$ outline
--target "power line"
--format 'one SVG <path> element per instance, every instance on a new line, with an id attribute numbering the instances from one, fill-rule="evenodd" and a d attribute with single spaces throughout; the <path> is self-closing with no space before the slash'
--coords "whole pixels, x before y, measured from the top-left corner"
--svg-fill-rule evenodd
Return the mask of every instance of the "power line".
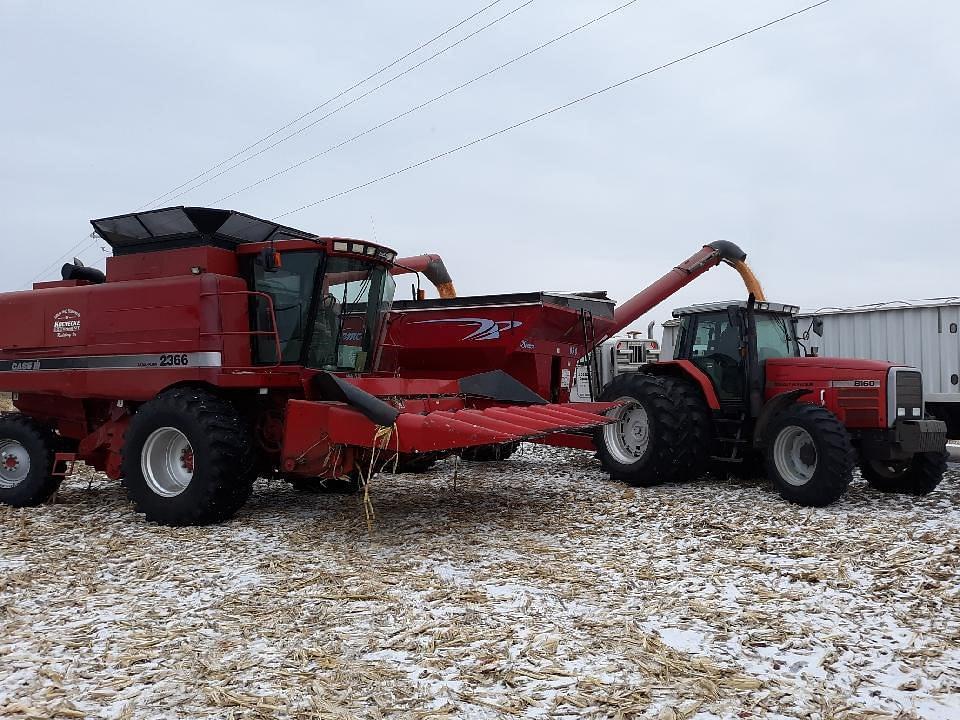
<path id="1" fill-rule="evenodd" d="M 227 158 L 212 166 L 190 179 L 139 207 L 138 211 L 143 209 L 200 179 L 219 168 L 327 106 L 341 97 L 393 67 L 482 14 L 504 0 L 494 0 L 432 38 L 380 68 L 371 74 L 304 113 Z M 89 246 L 89 240 L 94 234 L 86 236 L 45 267 L 32 278 L 31 284 L 44 276 L 66 259 L 78 252 L 78 248 L 85 245 Z"/>
<path id="2" fill-rule="evenodd" d="M 531 4 L 536 0 L 526 0 L 522 4 L 414 65 L 322 116 L 271 144 L 244 158 L 217 173 L 206 178 L 200 182 L 168 198 L 165 202 L 169 202 L 197 189 L 235 169 L 300 134 L 323 121 L 437 58 L 443 54 L 500 22 L 508 18 L 520 10 Z"/>
<path id="3" fill-rule="evenodd" d="M 562 104 L 486 135 L 402 168 L 277 215 L 270 219 L 277 220 L 384 181 L 512 131 L 541 119 L 650 75 L 711 51 L 829 3 L 831 0 L 820 1 L 778 18 L 692 52 Z"/>
<path id="4" fill-rule="evenodd" d="M 208 168 L 199 174 L 141 206 L 138 210 L 148 207 L 221 167 L 320 110 L 341 97 L 381 74 L 472 20 L 504 0 L 494 0 L 470 15 L 464 18 L 429 40 L 419 45 L 412 50 L 381 67 L 371 74 L 304 113 L 293 120 L 257 140 L 231 156 Z"/>
<path id="5" fill-rule="evenodd" d="M 217 204 L 296 169 L 405 117 L 455 93 L 480 80 L 490 76 L 608 17 L 636 3 L 638 0 L 629 1 L 533 48 L 487 71 L 399 114 L 390 118 L 324 150 L 237 190 L 215 200 L 212 204 Z"/>

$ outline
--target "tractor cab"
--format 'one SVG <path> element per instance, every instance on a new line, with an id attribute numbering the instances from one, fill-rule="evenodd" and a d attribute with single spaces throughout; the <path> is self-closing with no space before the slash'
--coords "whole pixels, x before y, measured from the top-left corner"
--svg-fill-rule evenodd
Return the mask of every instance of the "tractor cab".
<path id="1" fill-rule="evenodd" d="M 673 315 L 679 323 L 674 350 L 674 360 L 688 360 L 710 378 L 720 403 L 742 403 L 749 393 L 751 376 L 757 375 L 762 389 L 764 361 L 774 358 L 801 358 L 801 346 L 797 339 L 796 314 L 799 309 L 795 306 L 764 302 L 732 301 L 690 306 L 674 310 Z"/>

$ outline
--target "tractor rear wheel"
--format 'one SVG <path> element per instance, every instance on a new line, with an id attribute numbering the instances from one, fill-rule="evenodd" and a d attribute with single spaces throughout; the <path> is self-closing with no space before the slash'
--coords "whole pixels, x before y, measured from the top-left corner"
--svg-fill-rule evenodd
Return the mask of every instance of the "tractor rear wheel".
<path id="1" fill-rule="evenodd" d="M 148 520 L 167 525 L 201 525 L 225 521 L 234 515 L 250 496 L 254 479 L 251 436 L 243 420 L 230 403 L 204 390 L 192 388 L 180 388 L 160 395 L 139 408 L 128 426 L 122 451 L 123 484 L 137 511 L 144 513 Z"/>
<path id="2" fill-rule="evenodd" d="M 788 501 L 807 506 L 826 506 L 844 495 L 851 479 L 854 462 L 854 453 L 850 438 L 844 426 L 832 413 L 821 407 L 809 404 L 794 404 L 772 420 L 768 435 L 770 442 L 766 450 L 767 473 L 780 495 Z"/>
<path id="3" fill-rule="evenodd" d="M 660 377 L 641 373 L 627 373 L 615 377 L 603 390 L 599 400 L 606 402 L 621 401 L 620 405 L 608 413 L 616 421 L 597 429 L 595 436 L 598 457 L 612 479 L 643 487 L 684 479 L 694 465 L 693 452 L 691 444 L 691 422 L 684 407 L 677 397 L 670 394 L 673 386 Z"/>
<path id="4" fill-rule="evenodd" d="M 943 452 L 917 453 L 910 461 L 892 462 L 876 460 L 866 460 L 861 463 L 861 473 L 871 487 L 882 492 L 901 493 L 919 496 L 929 494 L 939 485 L 947 468 L 947 454 Z"/>
<path id="5" fill-rule="evenodd" d="M 0 416 L 0 502 L 17 507 L 40 505 L 54 495 L 62 481 L 62 477 L 53 477 L 55 449 L 57 438 L 52 431 L 29 418 L 17 413 L 7 413 Z"/>
<path id="6" fill-rule="evenodd" d="M 679 403 L 685 411 L 689 425 L 689 466 L 687 470 L 687 479 L 694 480 L 703 476 L 708 470 L 713 437 L 713 426 L 708 407 L 699 388 L 689 381 L 684 379 L 668 377 L 662 377 L 669 395 L 679 399 Z"/>

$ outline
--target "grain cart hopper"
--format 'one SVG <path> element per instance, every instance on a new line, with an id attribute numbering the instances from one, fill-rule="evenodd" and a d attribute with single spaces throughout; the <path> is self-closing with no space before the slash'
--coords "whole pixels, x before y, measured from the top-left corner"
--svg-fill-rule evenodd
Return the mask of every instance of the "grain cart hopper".
<path id="1" fill-rule="evenodd" d="M 11 391 L 17 411 L 0 417 L 0 501 L 23 507 L 48 500 L 78 459 L 122 481 L 136 507 L 151 520 L 171 524 L 200 524 L 228 519 L 245 503 L 258 473 L 278 473 L 302 487 L 353 477 L 397 456 L 403 461 L 602 426 L 611 403 L 575 408 L 548 403 L 510 376 L 492 367 L 477 375 L 467 364 L 443 375 L 375 372 L 394 291 L 394 251 L 366 241 L 322 237 L 228 210 L 177 207 L 94 220 L 94 229 L 114 249 L 104 273 L 72 264 L 64 265 L 62 281 L 37 283 L 31 291 L 0 294 L 0 390 Z"/>

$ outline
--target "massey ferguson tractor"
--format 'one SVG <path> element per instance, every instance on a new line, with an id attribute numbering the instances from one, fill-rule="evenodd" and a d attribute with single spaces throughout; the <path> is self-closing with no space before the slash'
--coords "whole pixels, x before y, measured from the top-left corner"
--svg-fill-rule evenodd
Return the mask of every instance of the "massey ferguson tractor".
<path id="1" fill-rule="evenodd" d="M 685 360 L 614 380 L 596 403 L 569 403 L 571 381 L 579 359 L 688 283 L 722 262 L 735 266 L 750 284 L 741 249 L 729 242 L 710 243 L 619 307 L 602 293 L 529 293 L 458 298 L 440 258 L 430 255 L 397 260 L 393 250 L 367 241 L 319 236 L 228 210 L 174 207 L 95 220 L 92 227 L 114 249 L 104 273 L 73 263 L 65 264 L 60 281 L 36 283 L 31 291 L 0 294 L 0 390 L 11 391 L 17 411 L 0 416 L 0 501 L 21 507 L 47 501 L 79 460 L 122 482 L 137 509 L 154 522 L 182 525 L 228 520 L 244 504 L 258 475 L 279 475 L 304 490 L 354 485 L 385 467 L 421 471 L 443 455 L 459 454 L 487 460 L 504 457 L 522 440 L 596 450 L 613 477 L 643 485 L 696 475 L 717 442 L 734 448 L 784 444 L 797 471 L 784 479 L 794 501 L 822 505 L 843 492 L 853 458 L 846 423 L 856 434 L 861 456 L 882 462 L 877 471 L 894 474 L 904 461 L 910 469 L 944 446 L 944 428 L 922 419 L 922 401 L 908 374 L 874 363 L 821 364 L 799 358 L 763 372 L 745 342 L 741 350 L 748 403 L 736 410 L 706 371 Z M 393 302 L 396 275 L 420 271 L 439 287 L 441 298 Z M 857 397 L 847 406 L 840 389 L 874 378 L 880 404 Z M 746 339 L 756 333 L 750 311 L 737 324 Z"/>

